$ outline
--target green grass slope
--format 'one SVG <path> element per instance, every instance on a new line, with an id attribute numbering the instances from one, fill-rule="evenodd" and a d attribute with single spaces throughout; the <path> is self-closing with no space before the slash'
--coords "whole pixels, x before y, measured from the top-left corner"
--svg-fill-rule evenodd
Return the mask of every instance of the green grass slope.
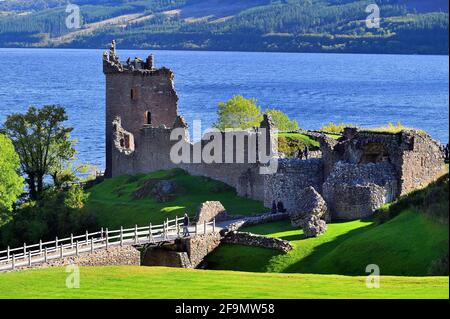
<path id="1" fill-rule="evenodd" d="M 95 213 L 98 217 L 100 225 L 111 228 L 130 227 L 136 224 L 143 226 L 151 222 L 155 224 L 163 221 L 167 218 L 171 219 L 177 216 L 181 216 L 187 211 L 192 217 L 201 203 L 207 201 L 220 201 L 231 215 L 252 215 L 267 211 L 261 202 L 248 199 L 237 196 L 235 190 L 222 183 L 208 178 L 192 176 L 180 169 L 163 171 L 135 176 L 122 176 L 107 180 L 87 190 L 89 196 L 86 205 L 86 209 Z M 176 193 L 174 199 L 168 202 L 158 202 L 155 197 L 150 195 L 142 199 L 134 199 L 133 193 L 149 180 L 166 180 L 174 182 L 180 189 Z"/>
<path id="2" fill-rule="evenodd" d="M 380 277 L 380 289 L 367 289 L 366 284 L 366 277 L 353 277 L 326 275 L 294 274 L 296 275 L 247 273 L 237 272 L 138 267 L 81 267 L 80 272 L 80 289 L 66 289 L 67 274 L 64 268 L 53 268 L 0 274 L 0 299 L 9 298 L 84 298 L 105 298 L 122 299 L 126 298 L 203 299 L 266 298 L 270 299 L 285 298 L 291 299 L 312 298 L 444 298 L 449 298 L 449 277 Z"/>
<path id="3" fill-rule="evenodd" d="M 440 258 L 448 252 L 448 226 L 436 222 L 424 215 L 411 211 L 406 211 L 386 223 L 378 224 L 372 221 L 355 221 L 329 224 L 327 233 L 317 238 L 304 239 L 302 230 L 295 229 L 286 221 L 250 227 L 244 230 L 251 232 L 289 240 L 294 245 L 295 249 L 287 254 L 283 254 L 267 249 L 230 245 L 223 245 L 214 251 L 207 259 L 209 269 L 218 269 L 263 272 L 296 273 L 340 274 L 349 275 L 364 275 L 366 266 L 370 264 L 378 264 L 383 275 L 398 275 L 421 276 L 428 275 L 429 268 L 432 262 Z"/>

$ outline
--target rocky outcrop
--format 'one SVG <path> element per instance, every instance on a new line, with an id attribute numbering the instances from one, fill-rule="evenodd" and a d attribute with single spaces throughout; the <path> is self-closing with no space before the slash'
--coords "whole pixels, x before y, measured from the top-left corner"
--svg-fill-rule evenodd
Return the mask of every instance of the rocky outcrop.
<path id="1" fill-rule="evenodd" d="M 214 220 L 219 221 L 226 220 L 228 216 L 226 211 L 223 205 L 218 201 L 209 201 L 201 204 L 198 210 L 197 215 L 197 222 L 200 224 L 206 222 L 210 222 Z"/>
<path id="2" fill-rule="evenodd" d="M 277 238 L 275 238 L 244 232 L 231 231 L 227 233 L 227 234 L 222 240 L 223 243 L 234 244 L 272 249 L 280 251 L 286 253 L 293 250 L 293 246 L 288 241 Z"/>

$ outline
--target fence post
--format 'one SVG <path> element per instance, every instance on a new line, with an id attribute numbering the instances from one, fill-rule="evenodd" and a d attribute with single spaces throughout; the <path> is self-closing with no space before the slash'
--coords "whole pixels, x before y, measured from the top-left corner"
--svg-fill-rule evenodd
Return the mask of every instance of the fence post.
<path id="1" fill-rule="evenodd" d="M 107 227 L 106 229 L 106 249 L 108 249 L 109 243 L 109 233 L 108 235 L 109 232 Z"/>
<path id="2" fill-rule="evenodd" d="M 15 254 L 13 254 L 12 257 L 12 270 L 15 270 Z"/>
<path id="3" fill-rule="evenodd" d="M 61 244 L 60 249 L 60 258 L 62 259 L 64 255 L 63 254 L 63 244 Z"/>
<path id="4" fill-rule="evenodd" d="M 10 246 L 7 246 L 7 262 L 9 262 L 10 256 Z"/>
<path id="5" fill-rule="evenodd" d="M 48 248 L 46 247 L 44 251 L 44 262 L 47 263 L 48 259 Z"/>
<path id="6" fill-rule="evenodd" d="M 153 236 L 152 228 L 152 224 L 151 222 L 149 228 L 150 226 L 150 240 L 149 238 L 150 242 L 155 242 L 155 240 Z"/>
<path id="7" fill-rule="evenodd" d="M 101 238 L 103 241 L 104 235 L 103 237 L 104 230 L 102 226 L 101 231 Z"/>
<path id="8" fill-rule="evenodd" d="M 123 226 L 121 226 L 120 231 L 120 245 L 122 248 L 123 244 Z"/>
<path id="9" fill-rule="evenodd" d="M 55 240 L 55 251 L 58 247 L 58 237 L 56 237 Z"/>
<path id="10" fill-rule="evenodd" d="M 196 223 L 195 226 L 195 233 L 197 236 L 198 232 L 198 223 Z"/>
<path id="11" fill-rule="evenodd" d="M 72 233 L 71 234 L 70 238 L 71 242 L 71 248 L 72 250 L 74 245 L 74 241 L 73 237 L 74 237 Z"/>
<path id="12" fill-rule="evenodd" d="M 26 255 L 26 243 L 24 243 L 23 250 L 23 254 L 25 258 Z"/>
<path id="13" fill-rule="evenodd" d="M 42 240 L 40 240 L 39 245 L 39 251 L 41 255 L 42 253 L 42 248 L 43 250 L 42 245 Z"/>
<path id="14" fill-rule="evenodd" d="M 76 256 L 79 256 L 79 243 L 77 239 L 76 244 Z"/>
<path id="15" fill-rule="evenodd" d="M 138 227 L 139 226 L 135 225 L 135 231 L 134 229 L 135 237 L 135 244 L 139 243 L 138 242 Z"/>
<path id="16" fill-rule="evenodd" d="M 91 245 L 91 253 L 95 252 L 94 251 L 94 242 L 92 237 L 90 241 Z"/>
<path id="17" fill-rule="evenodd" d="M 216 220 L 214 217 L 213 222 L 213 233 L 215 233 L 216 224 Z"/>
<path id="18" fill-rule="evenodd" d="M 30 250 L 28 253 L 28 266 L 31 267 L 32 263 L 32 254 Z"/>
<path id="19" fill-rule="evenodd" d="M 88 244 L 89 240 L 89 234 L 87 230 L 86 232 L 86 236 L 85 234 L 86 238 L 86 244 Z"/>

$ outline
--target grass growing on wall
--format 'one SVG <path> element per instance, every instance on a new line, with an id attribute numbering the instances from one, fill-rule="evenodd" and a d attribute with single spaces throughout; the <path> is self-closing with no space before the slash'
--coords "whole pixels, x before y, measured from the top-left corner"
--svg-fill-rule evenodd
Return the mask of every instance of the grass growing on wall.
<path id="1" fill-rule="evenodd" d="M 220 201 L 231 215 L 250 215 L 262 213 L 267 211 L 261 202 L 236 196 L 235 190 L 222 183 L 208 178 L 192 176 L 180 169 L 173 170 L 162 171 L 134 176 L 125 176 L 109 179 L 87 190 L 89 196 L 86 206 L 88 210 L 95 212 L 102 226 L 111 228 L 131 227 L 136 224 L 143 226 L 152 222 L 153 224 L 160 223 L 167 218 L 171 219 L 177 216 L 182 216 L 186 211 L 193 217 L 202 202 L 209 201 Z M 180 189 L 171 201 L 162 203 L 158 202 L 154 196 L 150 195 L 142 199 L 135 199 L 133 195 L 144 183 L 151 179 L 166 180 L 174 182 Z"/>
<path id="2" fill-rule="evenodd" d="M 227 299 L 244 298 L 265 298 L 269 299 L 286 298 L 296 299 L 305 298 L 438 298 L 447 299 L 449 295 L 449 277 L 380 277 L 380 289 L 367 289 L 366 284 L 366 277 L 352 277 L 329 275 L 297 274 L 269 274 L 196 270 L 150 267 L 80 267 L 80 289 L 67 289 L 66 284 L 67 273 L 64 268 L 53 268 L 0 274 L 0 298 L 108 298 L 121 299 L 126 298 L 199 299 L 204 298 L 208 299 L 221 298 Z"/>
<path id="3" fill-rule="evenodd" d="M 355 221 L 329 224 L 327 233 L 317 238 L 304 239 L 302 230 L 295 229 L 286 221 L 250 227 L 245 230 L 251 232 L 289 240 L 293 245 L 295 249 L 287 254 L 282 254 L 271 250 L 234 245 L 222 245 L 206 258 L 211 269 L 234 270 L 262 272 L 293 273 L 311 273 L 357 275 L 364 275 L 366 266 L 370 264 L 377 264 L 384 275 L 399 275 L 422 276 L 428 275 L 432 262 L 442 257 L 448 250 L 448 226 L 436 222 L 421 214 L 411 211 L 406 211 L 386 223 L 379 224 L 369 221 Z"/>

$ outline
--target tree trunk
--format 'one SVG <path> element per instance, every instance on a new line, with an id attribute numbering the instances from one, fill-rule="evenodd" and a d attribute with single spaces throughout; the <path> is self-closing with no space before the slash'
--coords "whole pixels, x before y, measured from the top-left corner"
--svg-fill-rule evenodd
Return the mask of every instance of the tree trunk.
<path id="1" fill-rule="evenodd" d="M 37 197 L 40 197 L 42 194 L 44 189 L 43 178 L 43 174 L 39 174 L 41 173 L 37 174 L 37 181 L 36 179 L 37 185 Z"/>
<path id="2" fill-rule="evenodd" d="M 36 182 L 35 175 L 33 174 L 28 174 L 28 178 L 26 180 L 29 187 L 29 193 L 32 200 L 36 200 L 37 199 Z"/>

